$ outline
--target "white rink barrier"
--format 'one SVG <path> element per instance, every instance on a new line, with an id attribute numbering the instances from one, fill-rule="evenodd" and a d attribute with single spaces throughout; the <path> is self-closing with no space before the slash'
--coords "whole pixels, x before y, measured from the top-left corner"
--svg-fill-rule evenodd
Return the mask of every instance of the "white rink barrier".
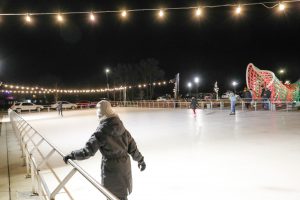
<path id="1" fill-rule="evenodd" d="M 55 153 L 59 155 L 62 159 L 65 155 L 60 151 L 45 138 L 33 128 L 19 115 L 15 112 L 9 108 L 8 112 L 12 126 L 14 130 L 17 134 L 19 138 L 22 152 L 22 156 L 24 159 L 24 165 L 26 165 L 27 171 L 26 177 L 32 179 L 32 195 L 38 195 L 48 200 L 55 200 L 56 196 L 61 189 L 64 189 L 69 198 L 69 199 L 73 199 L 70 192 L 65 186 L 75 173 L 78 172 L 82 176 L 101 193 L 105 197 L 110 200 L 120 200 L 116 197 L 93 178 L 78 165 L 70 159 L 68 161 L 72 168 L 70 172 L 61 180 L 54 170 L 50 165 L 48 161 L 51 156 Z M 45 178 L 41 172 L 42 167 L 50 170 L 54 177 L 55 177 L 58 184 L 51 192 L 49 186 L 45 180 Z M 39 148 L 42 143 L 46 144 L 51 151 L 47 154 L 45 156 Z M 38 164 L 36 157 L 34 157 L 38 155 L 40 161 Z"/>
<path id="2" fill-rule="evenodd" d="M 236 109 L 239 110 L 265 110 L 275 111 L 278 110 L 290 111 L 297 110 L 300 106 L 300 102 L 290 101 L 274 101 L 272 102 L 268 100 L 264 101 L 260 99 L 258 100 L 253 100 L 250 102 L 244 99 L 240 99 L 236 101 Z M 113 107 L 126 107 L 149 108 L 166 108 L 187 109 L 190 107 L 190 102 L 186 101 L 175 101 L 171 100 L 163 101 L 141 100 L 139 101 L 110 101 Z M 222 99 L 218 100 L 198 100 L 198 109 L 211 109 L 230 110 L 230 101 L 227 99 Z M 94 106 L 77 106 L 77 108 L 68 109 L 64 108 L 63 111 L 69 110 L 73 110 L 78 109 L 76 110 L 89 109 L 94 109 L 97 102 L 92 102 Z M 50 112 L 57 111 L 53 109 L 46 105 L 44 105 L 44 109 L 36 112 Z M 249 106 L 247 109 L 247 102 Z M 28 112 L 32 112 L 30 109 Z"/>
<path id="3" fill-rule="evenodd" d="M 255 111 L 262 110 L 268 110 L 272 111 L 281 110 L 288 111 L 297 110 L 300 106 L 300 102 L 280 101 L 274 101 L 272 102 L 268 100 L 262 101 L 264 100 L 254 100 L 250 102 L 243 99 L 236 100 L 236 110 L 251 110 Z M 178 101 L 173 101 L 124 101 L 111 101 L 112 106 L 125 107 L 150 108 L 162 108 L 185 109 L 190 109 L 190 102 Z M 230 110 L 230 101 L 222 99 L 219 100 L 198 101 L 198 109 L 213 109 L 226 110 Z M 248 103 L 248 108 L 247 106 Z"/>

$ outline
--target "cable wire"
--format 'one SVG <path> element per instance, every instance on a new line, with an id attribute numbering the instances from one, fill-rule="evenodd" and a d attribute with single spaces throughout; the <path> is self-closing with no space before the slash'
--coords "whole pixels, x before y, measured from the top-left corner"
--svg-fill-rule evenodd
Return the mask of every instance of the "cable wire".
<path id="1" fill-rule="evenodd" d="M 115 13 L 121 13 L 122 11 L 131 12 L 139 12 L 156 11 L 165 10 L 163 11 L 172 10 L 188 10 L 200 8 L 217 8 L 226 7 L 247 6 L 253 6 L 260 5 L 266 7 L 264 8 L 272 9 L 279 5 L 281 3 L 295 3 L 300 2 L 300 0 L 287 0 L 283 1 L 258 2 L 250 3 L 242 3 L 230 4 L 210 5 L 195 6 L 185 7 L 177 7 L 157 8 L 148 8 L 138 9 L 118 10 L 107 10 L 101 11 L 103 10 L 89 11 L 80 11 L 60 12 L 43 12 L 23 13 L 0 13 L 0 16 L 17 16 L 28 15 L 32 16 L 43 15 L 59 15 L 57 14 L 65 15 L 84 14 L 88 14 L 92 13 L 96 14 Z M 267 6 L 271 4 L 273 6 Z"/>

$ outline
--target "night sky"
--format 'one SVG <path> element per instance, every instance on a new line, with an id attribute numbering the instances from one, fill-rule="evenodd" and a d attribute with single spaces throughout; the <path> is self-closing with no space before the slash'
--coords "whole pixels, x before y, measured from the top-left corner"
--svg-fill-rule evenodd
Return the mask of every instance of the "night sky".
<path id="1" fill-rule="evenodd" d="M 279 14 L 276 9 L 268 9 L 262 6 L 245 7 L 241 17 L 233 16 L 233 9 L 228 7 L 209 9 L 204 10 L 204 16 L 198 20 L 194 19 L 192 10 L 175 10 L 167 11 L 164 21 L 158 20 L 154 12 L 143 12 L 129 13 L 127 20 L 121 20 L 119 14 L 111 13 L 98 15 L 96 24 L 89 23 L 86 15 L 71 15 L 65 16 L 66 22 L 60 25 L 56 22 L 55 16 L 34 16 L 34 25 L 27 26 L 22 16 L 2 16 L 0 24 L 0 80 L 5 82 L 32 85 L 39 83 L 46 83 L 52 77 L 59 79 L 64 87 L 77 87 L 81 88 L 102 85 L 106 82 L 104 70 L 106 65 L 114 66 L 119 63 L 138 63 L 141 59 L 153 58 L 157 59 L 164 70 L 166 80 L 173 79 L 176 73 L 180 73 L 181 90 L 185 90 L 187 82 L 197 75 L 201 77 L 200 91 L 212 91 L 214 82 L 218 81 L 220 89 L 230 88 L 231 80 L 237 80 L 240 84 L 240 90 L 245 84 L 245 74 L 248 63 L 252 63 L 259 68 L 271 70 L 277 72 L 283 66 L 288 72 L 282 77 L 293 82 L 300 78 L 300 3 L 289 4 L 285 13 Z M 200 2 L 192 1 L 181 1 L 177 4 L 173 1 L 123 1 L 59 0 L 19 1 L 3 0 L 0 4 L 1 13 L 51 12 L 105 10 L 112 10 L 146 8 L 197 6 Z M 234 1 L 201 1 L 201 5 L 213 5 L 225 3 L 233 3 Z M 249 3 L 254 1 L 243 1 Z M 39 85 L 45 87 L 48 85 Z"/>

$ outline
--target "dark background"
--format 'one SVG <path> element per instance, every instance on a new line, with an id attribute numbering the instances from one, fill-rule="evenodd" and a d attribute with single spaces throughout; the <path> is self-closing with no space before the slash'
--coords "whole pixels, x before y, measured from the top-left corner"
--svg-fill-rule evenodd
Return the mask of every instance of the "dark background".
<path id="1" fill-rule="evenodd" d="M 281 66 L 288 70 L 282 78 L 295 82 L 300 76 L 300 61 L 299 57 L 300 47 L 300 3 L 290 3 L 285 13 L 279 14 L 276 9 L 268 9 L 262 6 L 244 7 L 243 13 L 241 17 L 232 16 L 233 8 L 225 7 L 204 10 L 204 15 L 199 21 L 193 18 L 194 10 L 171 10 L 166 12 L 166 18 L 162 21 L 157 20 L 156 13 L 151 11 L 130 13 L 127 20 L 121 20 L 117 13 L 111 13 L 98 15 L 96 24 L 89 23 L 86 15 L 71 15 L 65 16 L 66 23 L 60 25 L 56 24 L 55 16 L 34 16 L 34 25 L 27 26 L 22 16 L 2 16 L 0 26 L 0 80 L 4 82 L 31 85 L 44 82 L 54 77 L 60 80 L 64 87 L 77 87 L 81 88 L 97 86 L 106 84 L 104 69 L 107 65 L 114 66 L 120 63 L 138 63 L 141 59 L 153 58 L 157 59 L 165 73 L 166 80 L 173 79 L 176 73 L 180 73 L 180 83 L 181 91 L 186 90 L 186 83 L 196 76 L 201 76 L 199 91 L 212 93 L 214 81 L 218 81 L 221 90 L 230 89 L 232 80 L 239 81 L 239 90 L 245 86 L 246 66 L 251 62 L 260 69 L 268 69 L 276 73 Z M 193 6 L 199 5 L 198 1 L 181 1 L 177 3 L 173 1 L 121 1 L 63 0 L 56 1 L 36 0 L 29 1 L 5 0 L 0 2 L 0 12 L 6 13 L 55 12 L 105 10 L 112 10 L 146 8 Z M 227 3 L 234 3 L 234 1 L 221 1 L 201 1 L 201 5 L 213 5 Z M 249 3 L 254 1 L 242 2 Z M 39 85 L 45 87 L 48 85 Z"/>

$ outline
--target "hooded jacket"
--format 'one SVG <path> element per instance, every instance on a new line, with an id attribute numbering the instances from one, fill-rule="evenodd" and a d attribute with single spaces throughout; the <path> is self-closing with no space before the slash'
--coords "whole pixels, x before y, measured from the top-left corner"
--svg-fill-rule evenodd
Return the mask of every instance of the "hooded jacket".
<path id="1" fill-rule="evenodd" d="M 194 98 L 193 97 L 190 104 L 190 108 L 195 109 L 197 108 L 198 104 L 197 100 Z"/>
<path id="2" fill-rule="evenodd" d="M 141 161 L 143 158 L 142 154 L 139 151 L 135 142 L 130 133 L 126 130 L 118 116 L 112 116 L 114 117 L 105 118 L 101 120 L 94 134 L 90 138 L 86 144 L 84 148 L 72 152 L 72 154 L 76 160 L 83 160 L 95 155 L 95 154 L 99 149 L 102 155 L 101 171 L 102 185 L 118 197 L 124 197 L 128 195 L 132 192 L 132 181 L 131 164 L 129 154 L 136 161 Z"/>

